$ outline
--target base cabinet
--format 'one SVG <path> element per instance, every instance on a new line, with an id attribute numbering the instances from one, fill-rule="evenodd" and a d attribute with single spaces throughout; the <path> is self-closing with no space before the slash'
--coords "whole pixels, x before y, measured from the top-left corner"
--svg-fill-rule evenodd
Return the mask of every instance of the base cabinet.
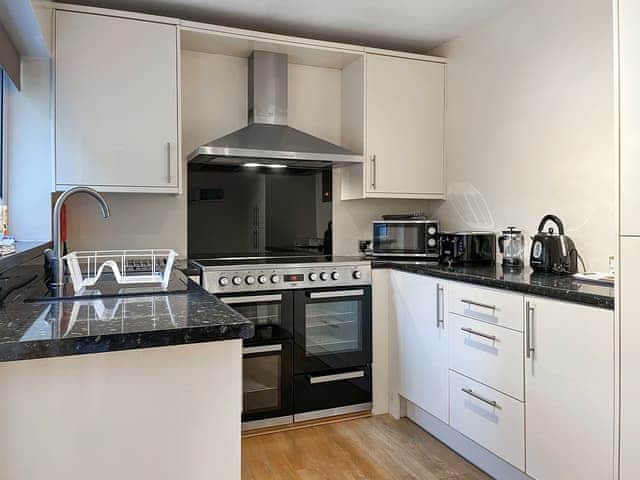
<path id="1" fill-rule="evenodd" d="M 525 297 L 526 327 L 525 335 L 526 473 L 536 480 L 576 480 L 593 479 L 604 480 L 613 478 L 614 460 L 614 315 L 611 311 L 533 297 Z"/>
<path id="2" fill-rule="evenodd" d="M 392 270 L 390 281 L 391 338 L 390 353 L 394 367 L 390 374 L 391 389 L 430 414 L 447 423 L 449 419 L 448 348 L 448 329 L 444 314 L 445 310 L 446 284 L 433 278 Z"/>

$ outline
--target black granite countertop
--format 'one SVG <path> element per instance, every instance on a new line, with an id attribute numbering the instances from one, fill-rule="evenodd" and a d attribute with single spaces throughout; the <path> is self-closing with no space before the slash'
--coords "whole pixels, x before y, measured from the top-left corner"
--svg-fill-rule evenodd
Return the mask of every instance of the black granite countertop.
<path id="1" fill-rule="evenodd" d="M 0 289 L 3 299 L 0 309 L 0 362 L 104 352 L 235 339 L 244 339 L 253 336 L 254 328 L 252 323 L 189 280 L 180 270 L 174 270 L 172 276 L 187 283 L 189 287 L 186 291 L 177 293 L 62 300 L 33 303 L 24 301 L 34 293 L 46 289 L 44 279 L 44 267 L 40 265 L 28 265 L 17 267 L 0 275 Z"/>
<path id="2" fill-rule="evenodd" d="M 444 279 L 474 284 L 483 286 L 552 298 L 569 302 L 613 310 L 614 306 L 614 288 L 576 281 L 570 276 L 534 273 L 529 267 L 524 268 L 519 271 L 512 271 L 505 269 L 500 265 L 480 266 L 454 266 L 450 267 L 428 262 L 373 259 L 372 268 L 388 268 L 431 276 Z"/>

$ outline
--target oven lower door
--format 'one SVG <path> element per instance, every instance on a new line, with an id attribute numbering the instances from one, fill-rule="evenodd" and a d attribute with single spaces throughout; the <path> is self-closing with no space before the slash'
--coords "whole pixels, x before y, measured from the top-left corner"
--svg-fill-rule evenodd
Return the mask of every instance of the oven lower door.
<path id="1" fill-rule="evenodd" d="M 291 423 L 293 410 L 292 359 L 292 341 L 283 341 L 278 343 L 247 346 L 243 347 L 243 409 L 242 420 L 249 423 L 242 427 L 257 428 L 286 423 Z"/>
<path id="2" fill-rule="evenodd" d="M 371 364 L 371 286 L 359 286 L 334 289 L 296 290 L 294 304 L 294 362 L 296 374 L 304 374 L 356 367 Z"/>
<path id="3" fill-rule="evenodd" d="M 371 410 L 372 394 L 371 366 L 364 366 L 358 368 L 319 374 L 310 374 L 296 375 L 294 381 L 295 415 L 295 422 L 367 410 Z"/>

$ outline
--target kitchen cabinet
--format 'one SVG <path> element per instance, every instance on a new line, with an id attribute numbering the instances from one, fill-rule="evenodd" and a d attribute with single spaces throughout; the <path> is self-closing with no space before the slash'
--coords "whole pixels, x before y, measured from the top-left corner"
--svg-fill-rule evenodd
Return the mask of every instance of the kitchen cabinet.
<path id="1" fill-rule="evenodd" d="M 640 414 L 638 410 L 640 403 L 640 380 L 637 369 L 640 364 L 640 324 L 637 313 L 640 309 L 640 297 L 638 293 L 638 282 L 637 273 L 640 268 L 640 237 L 622 237 L 620 244 L 620 306 L 619 310 L 620 318 L 620 367 L 621 371 L 620 390 L 620 480 L 632 480 L 640 478 Z"/>
<path id="2" fill-rule="evenodd" d="M 640 235 L 640 216 L 636 215 L 640 208 L 640 196 L 637 191 L 637 186 L 640 181 L 640 163 L 637 159 L 640 155 L 640 137 L 637 133 L 640 129 L 640 60 L 640 3 L 636 0 L 619 0 L 618 4 L 619 14 L 619 60 L 620 134 L 620 230 L 622 235 Z"/>
<path id="3" fill-rule="evenodd" d="M 445 316 L 446 284 L 436 279 L 405 272 L 391 271 L 390 284 L 390 307 L 391 327 L 390 364 L 390 382 L 395 384 L 391 389 L 406 399 L 444 422 L 448 423 L 449 386 L 448 381 L 448 328 Z"/>
<path id="4" fill-rule="evenodd" d="M 525 297 L 525 336 L 526 474 L 538 480 L 580 480 L 588 478 L 603 480 L 613 478 L 614 443 L 614 315 L 611 311 L 534 297 Z"/>
<path id="5" fill-rule="evenodd" d="M 525 408 L 523 403 L 513 398 L 487 386 L 451 370 L 450 375 L 450 396 L 451 400 L 450 417 L 451 427 L 518 468 L 523 471 L 525 464 L 524 431 Z"/>
<path id="6" fill-rule="evenodd" d="M 444 172 L 445 64 L 421 59 L 367 53 L 365 57 L 365 90 L 364 94 L 365 126 L 364 142 L 365 164 L 343 168 L 341 173 L 342 199 L 367 198 L 395 198 L 442 199 L 445 195 Z"/>
<path id="7" fill-rule="evenodd" d="M 79 185 L 90 186 L 102 191 L 179 193 L 181 186 L 178 83 L 178 34 L 176 25 L 79 12 L 57 10 L 55 14 L 55 188 L 60 190 Z"/>

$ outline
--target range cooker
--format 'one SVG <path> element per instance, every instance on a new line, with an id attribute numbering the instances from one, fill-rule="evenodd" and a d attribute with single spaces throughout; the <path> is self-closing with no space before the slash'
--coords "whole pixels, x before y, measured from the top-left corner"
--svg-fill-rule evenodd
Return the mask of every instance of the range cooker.
<path id="1" fill-rule="evenodd" d="M 372 393 L 371 364 L 372 359 L 371 320 L 371 265 L 357 257 L 293 256 L 262 257 L 218 258 L 195 261 L 201 270 L 201 282 L 203 287 L 255 323 L 255 336 L 244 343 L 243 386 L 243 426 L 245 430 L 295 422 L 371 409 Z"/>

